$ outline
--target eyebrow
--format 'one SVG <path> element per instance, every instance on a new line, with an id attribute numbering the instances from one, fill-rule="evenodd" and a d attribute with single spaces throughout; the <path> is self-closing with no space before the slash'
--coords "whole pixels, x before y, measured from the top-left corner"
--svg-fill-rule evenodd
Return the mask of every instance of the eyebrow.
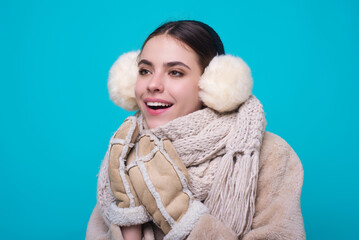
<path id="1" fill-rule="evenodd" d="M 138 66 L 142 64 L 148 65 L 152 67 L 153 65 L 151 62 L 145 59 L 143 59 L 138 62 Z"/>
<path id="2" fill-rule="evenodd" d="M 182 62 L 178 61 L 172 61 L 174 62 L 169 62 L 164 64 L 165 66 L 170 67 L 176 66 L 178 65 L 188 68 L 190 70 L 192 69 L 187 65 Z M 153 63 L 145 59 L 143 59 L 138 62 L 138 66 L 142 64 L 145 64 L 150 66 L 153 67 Z"/>
<path id="3" fill-rule="evenodd" d="M 190 70 L 191 70 L 191 68 L 182 62 L 176 61 L 172 62 L 169 62 L 165 64 L 167 67 L 171 67 L 179 65 L 187 68 Z"/>

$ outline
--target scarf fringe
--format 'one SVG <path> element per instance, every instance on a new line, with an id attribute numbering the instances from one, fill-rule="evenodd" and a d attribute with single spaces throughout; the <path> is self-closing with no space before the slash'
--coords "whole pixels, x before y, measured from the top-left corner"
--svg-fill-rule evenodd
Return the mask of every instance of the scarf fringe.
<path id="1" fill-rule="evenodd" d="M 226 154 L 222 159 L 217 176 L 205 204 L 211 209 L 211 213 L 217 217 L 222 221 L 230 225 L 232 229 L 239 237 L 249 231 L 251 226 L 255 209 L 255 204 L 256 190 L 258 175 L 258 161 L 251 156 L 239 154 Z M 250 169 L 250 171 L 243 171 L 243 169 Z"/>
<path id="2" fill-rule="evenodd" d="M 251 98 L 240 109 L 236 123 L 230 133 L 229 140 L 226 147 L 227 152 L 223 157 L 219 165 L 214 182 L 205 203 L 208 207 L 213 215 L 218 218 L 227 225 L 227 223 L 240 238 L 249 231 L 250 231 L 255 211 L 255 203 L 257 186 L 259 162 L 259 152 L 264 131 L 265 123 L 263 110 L 261 105 L 257 99 Z"/>

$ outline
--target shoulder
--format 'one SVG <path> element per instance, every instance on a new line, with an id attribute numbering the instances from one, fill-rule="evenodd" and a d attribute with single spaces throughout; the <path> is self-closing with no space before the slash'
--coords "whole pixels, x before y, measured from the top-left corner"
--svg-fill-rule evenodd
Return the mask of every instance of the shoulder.
<path id="1" fill-rule="evenodd" d="M 273 133 L 266 131 L 264 134 L 262 144 L 260 151 L 260 167 L 269 163 L 281 163 L 296 162 L 301 165 L 300 161 L 297 155 L 293 149 L 284 139 L 277 135 Z"/>
<path id="2" fill-rule="evenodd" d="M 281 151 L 288 151 L 292 148 L 290 146 L 284 139 L 277 135 L 273 133 L 266 131 L 265 132 L 263 138 L 262 146 L 261 149 L 261 153 L 267 153 L 268 155 L 268 151 L 274 151 L 272 150 Z"/>
<path id="3" fill-rule="evenodd" d="M 274 184 L 282 182 L 286 182 L 286 179 L 296 179 L 296 184 L 301 186 L 303 179 L 304 174 L 302 165 L 300 160 L 295 152 L 289 144 L 283 139 L 277 135 L 266 131 L 264 135 L 262 144 L 260 152 L 259 163 L 259 184 L 266 182 L 271 182 Z"/>

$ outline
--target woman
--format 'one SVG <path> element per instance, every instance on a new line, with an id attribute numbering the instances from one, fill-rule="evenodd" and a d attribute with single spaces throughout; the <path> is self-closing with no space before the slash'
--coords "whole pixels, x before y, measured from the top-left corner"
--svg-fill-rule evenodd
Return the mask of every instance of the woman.
<path id="1" fill-rule="evenodd" d="M 216 32 L 206 24 L 196 21 L 177 21 L 164 24 L 149 35 L 140 52 L 126 53 L 118 59 L 110 71 L 109 84 L 110 96 L 115 103 L 128 110 L 141 109 L 134 117 L 130 117 L 124 122 L 111 139 L 109 148 L 99 174 L 97 204 L 92 214 L 88 225 L 86 239 L 142 239 L 193 239 L 306 239 L 300 207 L 300 197 L 303 178 L 302 166 L 296 154 L 284 140 L 274 134 L 264 131 L 265 121 L 261 103 L 251 94 L 252 82 L 249 68 L 241 59 L 225 54 L 222 42 Z"/>

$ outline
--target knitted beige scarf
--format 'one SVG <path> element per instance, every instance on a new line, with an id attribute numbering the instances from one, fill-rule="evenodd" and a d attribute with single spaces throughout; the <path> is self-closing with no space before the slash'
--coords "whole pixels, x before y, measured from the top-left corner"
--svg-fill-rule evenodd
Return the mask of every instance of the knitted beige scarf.
<path id="1" fill-rule="evenodd" d="M 167 138 L 171 141 L 188 170 L 190 178 L 190 189 L 197 200 L 203 201 L 213 215 L 229 227 L 240 237 L 250 230 L 255 210 L 255 202 L 258 174 L 259 154 L 266 122 L 261 103 L 252 95 L 248 100 L 239 107 L 237 111 L 224 114 L 220 114 L 209 108 L 205 108 L 174 120 L 156 129 L 147 129 L 143 116 L 139 113 L 137 116 L 141 134 L 148 133 L 153 134 L 159 138 Z M 106 163 L 103 163 L 99 174 L 98 191 L 98 201 L 104 217 L 107 223 L 109 201 L 115 200 L 110 192 L 108 180 L 105 176 L 107 171 Z"/>

